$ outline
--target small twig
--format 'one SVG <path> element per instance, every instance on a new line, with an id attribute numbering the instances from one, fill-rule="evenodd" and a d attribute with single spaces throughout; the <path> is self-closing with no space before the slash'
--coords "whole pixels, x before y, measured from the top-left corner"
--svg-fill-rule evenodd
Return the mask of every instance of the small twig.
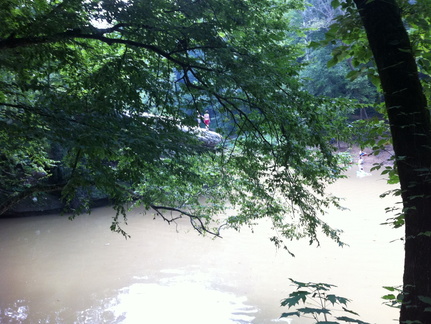
<path id="1" fill-rule="evenodd" d="M 195 215 L 189 213 L 177 208 L 173 207 L 162 206 L 150 205 L 150 207 L 156 211 L 162 218 L 164 220 L 170 224 L 170 223 L 174 222 L 178 219 L 182 218 L 183 214 L 184 215 L 190 218 L 190 222 L 194 229 L 198 231 L 200 234 L 207 233 L 217 237 L 221 238 L 220 231 L 221 228 L 227 224 L 224 224 L 219 227 L 216 232 L 209 230 L 205 225 L 201 218 Z M 159 210 L 167 210 L 177 212 L 180 214 L 179 216 L 169 219 Z"/>

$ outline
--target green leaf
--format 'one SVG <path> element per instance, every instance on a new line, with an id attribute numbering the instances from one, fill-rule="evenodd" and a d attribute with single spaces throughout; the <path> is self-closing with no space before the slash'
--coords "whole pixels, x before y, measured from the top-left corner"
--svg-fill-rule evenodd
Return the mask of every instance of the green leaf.
<path id="1" fill-rule="evenodd" d="M 306 307 L 304 308 L 299 308 L 298 311 L 305 314 L 319 314 L 317 315 L 324 314 L 331 314 L 330 310 L 323 308 L 318 308 Z"/>
<path id="2" fill-rule="evenodd" d="M 340 5 L 340 4 L 339 0 L 332 0 L 331 2 L 331 6 L 334 8 L 338 8 Z"/>
<path id="3" fill-rule="evenodd" d="M 355 319 L 348 317 L 343 316 L 341 317 L 336 317 L 337 320 L 339 320 L 350 323 L 365 324 L 370 324 L 370 323 Z"/>
<path id="4" fill-rule="evenodd" d="M 344 307 L 342 307 L 343 310 L 347 312 L 352 314 L 360 316 L 359 315 L 359 314 Z"/>
<path id="5" fill-rule="evenodd" d="M 385 295 L 381 298 L 387 300 L 391 300 L 396 299 L 396 296 L 393 294 L 389 294 Z"/>
<path id="6" fill-rule="evenodd" d="M 338 296 L 331 294 L 330 294 L 326 296 L 327 301 L 328 300 L 334 305 L 339 303 L 340 304 L 347 305 L 347 304 L 350 300 L 346 298 Z"/>
<path id="7" fill-rule="evenodd" d="M 279 317 L 282 318 L 293 316 L 297 316 L 300 317 L 300 312 L 296 311 L 298 312 L 281 313 L 283 314 Z"/>
<path id="8" fill-rule="evenodd" d="M 347 78 L 353 81 L 354 80 L 360 76 L 361 75 L 361 71 L 354 70 L 347 73 L 346 78 Z"/>
<path id="9" fill-rule="evenodd" d="M 418 299 L 421 300 L 423 302 L 431 305 L 431 297 L 425 296 L 420 296 L 419 294 Z"/>
<path id="10" fill-rule="evenodd" d="M 424 236 L 431 237 L 431 231 L 425 231 L 427 232 L 422 232 L 417 235 L 419 236 Z"/>
<path id="11" fill-rule="evenodd" d="M 300 301 L 305 302 L 306 299 L 309 294 L 310 296 L 310 292 L 306 291 L 297 291 L 293 292 L 289 295 L 290 297 L 283 300 L 282 299 L 281 306 L 283 306 L 292 307 L 298 304 L 299 304 Z"/>

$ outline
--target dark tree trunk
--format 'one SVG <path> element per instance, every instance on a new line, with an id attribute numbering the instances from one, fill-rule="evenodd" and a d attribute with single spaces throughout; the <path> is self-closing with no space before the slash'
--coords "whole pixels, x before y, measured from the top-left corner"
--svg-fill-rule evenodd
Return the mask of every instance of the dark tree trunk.
<path id="1" fill-rule="evenodd" d="M 419 80 L 416 63 L 411 48 L 408 35 L 402 22 L 399 8 L 394 0 L 354 0 L 361 16 L 379 73 L 385 98 L 401 187 L 405 219 L 405 259 L 403 285 L 404 298 L 401 310 L 400 323 L 420 323 L 427 324 L 431 323 L 431 311 L 425 310 L 431 307 L 431 274 L 431 176 L 430 172 L 431 160 L 431 127 L 429 111 L 422 87 Z"/>

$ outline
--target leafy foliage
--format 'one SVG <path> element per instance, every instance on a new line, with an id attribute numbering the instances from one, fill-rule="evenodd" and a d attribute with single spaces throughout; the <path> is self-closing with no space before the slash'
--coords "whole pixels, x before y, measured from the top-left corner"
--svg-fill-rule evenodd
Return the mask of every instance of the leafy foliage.
<path id="1" fill-rule="evenodd" d="M 382 287 L 390 292 L 382 297 L 383 300 L 385 305 L 396 308 L 401 308 L 402 298 L 403 300 L 402 290 L 400 286 L 395 287 L 389 286 Z"/>
<path id="2" fill-rule="evenodd" d="M 317 44 L 321 46 L 336 45 L 332 52 L 332 59 L 328 62 L 328 66 L 343 65 L 349 61 L 354 69 L 349 74 L 352 80 L 358 80 L 358 78 L 367 77 L 381 91 L 380 81 L 366 34 L 353 0 L 345 1 L 332 1 L 333 6 L 343 11 L 343 15 L 338 15 L 325 34 L 325 39 Z M 431 91 L 430 82 L 431 68 L 429 55 L 431 47 L 428 37 L 431 31 L 431 22 L 429 18 L 430 9 L 428 1 L 409 1 L 401 0 L 396 2 L 403 14 L 403 18 L 410 40 L 413 52 L 419 71 L 419 75 L 425 96 L 429 98 Z M 392 141 L 389 130 L 389 123 L 385 121 L 388 117 L 380 98 L 374 105 L 375 109 L 380 113 L 383 118 L 373 118 L 355 123 L 354 127 L 365 129 L 363 133 L 368 135 L 357 138 L 361 145 L 371 147 L 376 154 L 385 149 Z M 399 184 L 398 171 L 395 164 L 391 167 L 386 165 L 376 164 L 371 170 L 382 170 L 382 174 L 386 176 L 390 184 Z M 404 225 L 404 213 L 400 212 L 386 222 L 396 228 Z M 401 195 L 400 190 L 396 189 L 390 192 L 396 195 Z M 389 212 L 398 208 L 388 208 Z M 403 157 L 399 156 L 397 160 L 401 161 Z M 383 196 L 389 194 L 389 192 L 382 195 Z"/>
<path id="3" fill-rule="evenodd" d="M 298 1 L 144 1 L 36 1 L 9 0 L 1 4 L 1 17 L 4 27 L 0 32 L 0 114 L 1 172 L 0 213 L 6 212 L 24 198 L 49 193 L 60 196 L 75 214 L 86 210 L 95 194 L 111 199 L 117 211 L 111 228 L 124 234 L 121 225 L 129 206 L 143 205 L 169 222 L 186 215 L 197 230 L 219 235 L 218 228 L 227 224 L 236 228 L 262 217 L 270 217 L 275 227 L 289 238 L 308 236 L 314 242 L 320 229 L 338 241 L 338 233 L 322 220 L 320 214 L 331 204 L 337 205 L 337 199 L 323 195 L 325 186 L 339 176 L 342 168 L 330 142 L 334 138 L 341 139 L 345 134 L 340 127 L 347 114 L 335 110 L 331 101 L 314 97 L 303 91 L 298 76 L 301 65 L 297 59 L 303 48 L 294 39 L 297 29 L 289 23 L 289 12 L 302 7 Z M 215 150 L 204 146 L 196 134 L 196 112 L 208 109 L 214 120 L 211 127 L 223 135 L 224 141 Z M 229 216 L 214 219 L 228 208 Z M 34 183 L 27 185 L 29 176 Z"/>
<path id="4" fill-rule="evenodd" d="M 330 290 L 337 287 L 331 284 L 323 283 L 301 282 L 290 279 L 292 283 L 296 286 L 296 290 L 289 294 L 289 297 L 281 301 L 281 306 L 286 306 L 289 308 L 295 307 L 301 303 L 307 306 L 305 307 L 299 308 L 294 312 L 282 313 L 281 318 L 296 316 L 300 317 L 301 315 L 305 317 L 314 319 L 316 324 L 329 323 L 339 324 L 339 321 L 352 323 L 367 324 L 366 322 L 346 316 L 337 316 L 333 315 L 333 312 L 340 311 L 357 316 L 358 314 L 346 308 L 347 304 L 350 300 L 344 297 L 329 293 Z M 331 305 L 337 307 L 334 309 L 330 309 Z"/>
<path id="5" fill-rule="evenodd" d="M 347 5 L 355 4 L 364 26 L 380 77 L 382 90 L 384 91 L 386 109 L 390 125 L 403 204 L 403 215 L 394 218 L 394 226 L 405 224 L 405 265 L 403 279 L 403 295 L 400 314 L 400 323 L 430 322 L 429 302 L 430 280 L 425 274 L 430 267 L 428 256 L 430 243 L 427 235 L 431 227 L 429 220 L 430 192 L 429 180 L 431 159 L 431 130 L 428 100 L 429 92 L 429 84 L 426 80 L 429 76 L 426 60 L 422 60 L 419 49 L 429 48 L 429 41 L 411 42 L 416 32 L 421 35 L 428 35 L 431 26 L 426 14 L 428 9 L 420 10 L 426 2 L 418 1 L 369 1 L 356 0 L 346 1 Z M 415 28 L 420 20 L 420 32 Z M 404 18 L 400 15 L 403 11 L 407 12 Z M 354 44 L 352 54 L 356 54 Z M 418 73 L 418 66 L 422 73 Z M 392 177 L 395 182 L 398 178 Z M 408 11 L 414 9 L 414 13 Z"/>

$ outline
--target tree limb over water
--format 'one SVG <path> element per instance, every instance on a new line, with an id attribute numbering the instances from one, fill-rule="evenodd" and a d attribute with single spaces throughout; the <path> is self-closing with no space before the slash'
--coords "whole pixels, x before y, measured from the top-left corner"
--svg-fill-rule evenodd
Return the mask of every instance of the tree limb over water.
<path id="1" fill-rule="evenodd" d="M 269 218 L 285 237 L 294 238 L 308 236 L 315 242 L 318 230 L 327 235 L 335 232 L 318 217 L 330 204 L 337 204 L 336 199 L 325 196 L 325 186 L 340 176 L 342 168 L 331 144 L 333 137 L 342 140 L 349 133 L 343 127 L 352 104 L 313 96 L 304 91 L 298 76 L 303 48 L 297 41 L 302 30 L 288 17 L 302 6 L 297 2 L 207 0 L 203 1 L 64 1 L 60 4 L 52 1 L 29 2 L 25 7 L 15 0 L 1 3 L 0 18 L 4 25 L 0 32 L 0 102 L 4 103 L 0 108 L 0 204 L 29 189 L 23 178 L 35 172 L 45 172 L 49 184 L 65 183 L 58 195 L 67 202 L 74 202 L 75 197 L 99 195 L 107 196 L 119 210 L 138 195 L 142 206 L 193 207 L 188 213 L 203 221 L 207 218 L 214 219 L 227 210 L 225 204 L 231 205 L 237 213 L 230 224 L 233 228 L 253 224 L 256 219 Z M 197 124 L 196 112 L 212 112 L 217 130 L 224 138 L 220 143 L 214 132 L 192 131 Z M 96 21 L 109 23 L 108 28 L 94 28 Z M 181 130 L 175 120 L 181 120 L 191 132 Z M 200 229 L 203 225 L 192 216 L 195 228 Z M 144 113 L 168 118 L 147 118 Z M 199 197 L 205 197 L 207 204 L 200 204 Z M 203 142 L 216 149 L 204 147 Z"/>

